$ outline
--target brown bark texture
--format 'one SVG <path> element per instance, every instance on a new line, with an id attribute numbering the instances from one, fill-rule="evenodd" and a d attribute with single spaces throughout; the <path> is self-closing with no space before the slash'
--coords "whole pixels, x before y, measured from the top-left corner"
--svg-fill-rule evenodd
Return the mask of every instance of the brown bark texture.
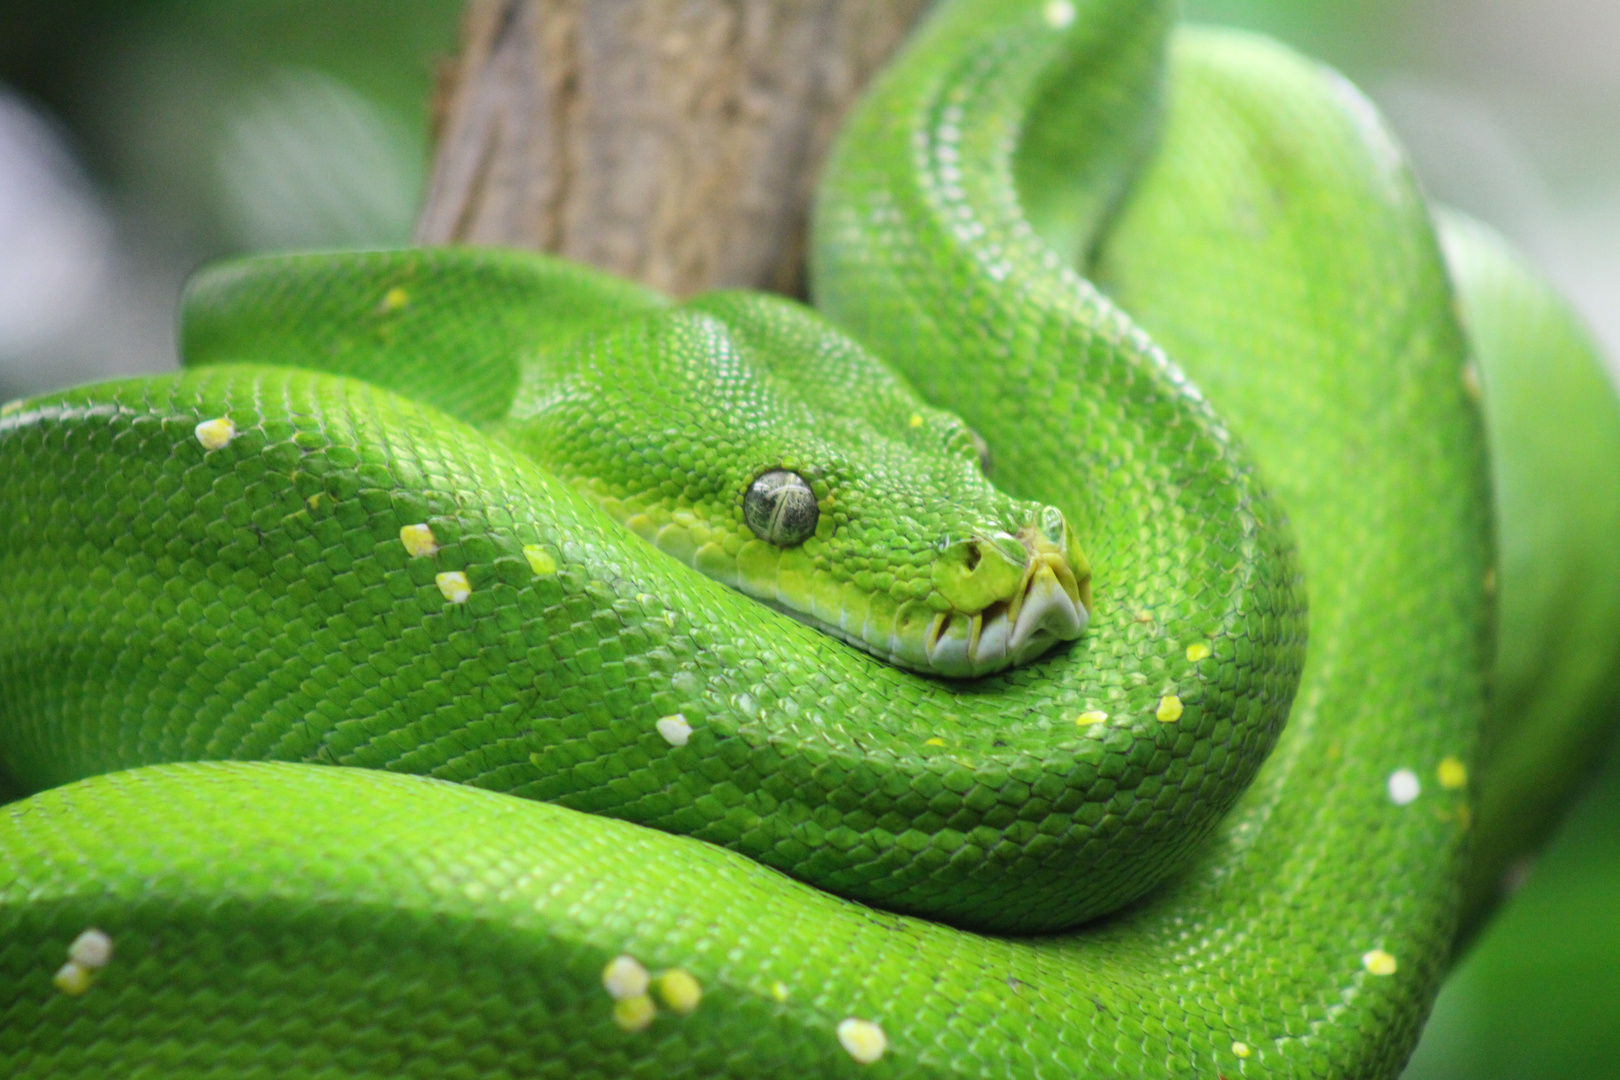
<path id="1" fill-rule="evenodd" d="M 680 297 L 716 287 L 752 287 L 798 295 L 803 289 L 804 233 L 817 170 L 844 113 L 863 84 L 897 47 L 927 0 L 469 0 L 462 56 L 442 87 L 437 155 L 416 239 L 423 244 L 498 244 L 544 250 L 610 270 Z"/>

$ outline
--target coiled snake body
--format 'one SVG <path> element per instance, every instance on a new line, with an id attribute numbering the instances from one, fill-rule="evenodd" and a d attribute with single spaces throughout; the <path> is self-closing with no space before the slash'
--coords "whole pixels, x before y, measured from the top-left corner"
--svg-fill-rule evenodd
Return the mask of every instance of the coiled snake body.
<path id="1" fill-rule="evenodd" d="M 1597 440 L 1573 483 L 1612 508 L 1615 476 L 1585 465 L 1620 444 L 1613 401 L 1562 308 L 1474 226 L 1449 224 L 1450 269 L 1399 153 L 1362 97 L 1333 75 L 1257 38 L 1170 30 L 1168 4 L 966 1 L 942 5 L 848 124 L 822 186 L 813 263 L 819 318 L 781 300 L 724 294 L 680 306 L 585 270 L 518 253 L 425 251 L 249 260 L 203 274 L 185 308 L 186 374 L 77 389 L 5 407 L 0 433 L 0 756 L 34 796 L 11 805 L 0 831 L 0 1058 L 8 1075 L 611 1076 L 1393 1076 L 1410 1050 L 1453 943 L 1489 663 L 1492 560 L 1480 388 L 1540 363 L 1585 401 Z M 1609 619 L 1618 572 L 1605 562 L 1588 577 Z M 1492 321 L 1515 303 L 1541 320 L 1528 331 Z M 1038 588 L 1055 614 L 1018 622 Z M 1571 675 L 1588 696 L 1614 664 Z M 1508 827 L 1482 817 L 1486 852 Z"/>

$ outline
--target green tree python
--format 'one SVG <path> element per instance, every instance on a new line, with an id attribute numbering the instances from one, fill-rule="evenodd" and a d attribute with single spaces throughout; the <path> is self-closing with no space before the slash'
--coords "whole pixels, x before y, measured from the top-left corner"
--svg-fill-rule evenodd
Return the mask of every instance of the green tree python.
<path id="1" fill-rule="evenodd" d="M 1465 920 L 1488 908 L 1494 876 L 1532 841 L 1601 737 L 1616 685 L 1620 566 L 1600 538 L 1620 525 L 1620 413 L 1590 346 L 1564 306 L 1481 226 L 1431 213 L 1376 112 L 1340 77 L 1261 38 L 1174 26 L 1159 0 L 961 0 L 940 5 L 849 120 L 822 180 L 813 235 L 814 312 L 779 298 L 719 293 L 682 304 L 540 255 L 453 249 L 245 259 L 203 272 L 183 305 L 184 373 L 65 390 L 0 410 L 0 759 L 22 792 L 0 823 L 0 1071 L 8 1076 L 611 1077 L 1393 1077 L 1410 1051 Z"/>

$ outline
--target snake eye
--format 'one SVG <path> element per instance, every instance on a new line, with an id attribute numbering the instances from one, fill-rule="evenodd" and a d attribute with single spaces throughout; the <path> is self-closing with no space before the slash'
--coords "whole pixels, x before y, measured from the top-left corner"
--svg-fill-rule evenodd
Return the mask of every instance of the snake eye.
<path id="1" fill-rule="evenodd" d="M 802 543 L 815 533 L 819 515 L 816 497 L 806 481 L 796 473 L 784 470 L 772 470 L 762 474 L 753 481 L 745 495 L 743 507 L 745 521 L 757 537 L 779 547 L 791 547 Z"/>

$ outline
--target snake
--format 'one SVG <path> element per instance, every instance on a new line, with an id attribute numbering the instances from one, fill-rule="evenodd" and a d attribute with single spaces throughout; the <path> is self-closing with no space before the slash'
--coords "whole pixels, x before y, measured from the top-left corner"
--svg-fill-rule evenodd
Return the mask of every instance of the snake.
<path id="1" fill-rule="evenodd" d="M 780 297 L 725 291 L 683 301 L 536 253 L 462 247 L 258 256 L 204 269 L 182 302 L 182 372 L 68 389 L 0 407 L 0 759 L 15 798 L 0 809 L 0 1061 L 12 1076 L 1395 1077 L 1450 963 L 1493 904 L 1501 871 L 1536 841 L 1605 735 L 1619 674 L 1620 566 L 1598 539 L 1620 523 L 1620 411 L 1593 344 L 1565 303 L 1486 227 L 1428 204 L 1377 111 L 1339 74 L 1257 35 L 1180 25 L 1160 0 L 949 0 L 936 6 L 846 121 L 818 188 L 811 243 L 813 309 Z"/>

